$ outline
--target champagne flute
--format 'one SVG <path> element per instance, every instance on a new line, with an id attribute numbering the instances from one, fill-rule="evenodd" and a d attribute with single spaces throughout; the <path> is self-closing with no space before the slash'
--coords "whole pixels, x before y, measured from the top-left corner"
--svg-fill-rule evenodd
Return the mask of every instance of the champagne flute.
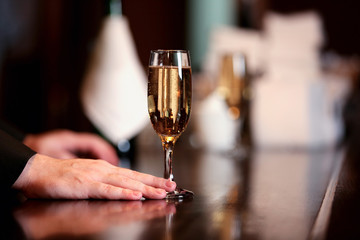
<path id="1" fill-rule="evenodd" d="M 190 56 L 188 51 L 184 50 L 152 50 L 150 54 L 148 77 L 148 110 L 153 128 L 159 136 L 161 140 L 164 153 L 164 164 L 165 162 L 164 179 L 174 180 L 172 169 L 173 153 L 175 143 L 185 129 L 188 123 L 190 115 L 192 90 Z M 174 192 L 168 192 L 166 198 L 173 199 L 185 198 L 193 196 L 193 192 L 181 188 L 177 188 Z"/>
<path id="2" fill-rule="evenodd" d="M 222 96 L 228 107 L 228 111 L 230 118 L 234 120 L 236 125 L 235 138 L 235 143 L 231 155 L 242 158 L 247 156 L 251 144 L 250 111 L 250 97 L 251 99 L 250 79 L 247 70 L 247 64 L 245 56 L 240 53 L 230 53 L 224 55 L 221 60 L 220 74 L 219 76 L 218 93 Z"/>

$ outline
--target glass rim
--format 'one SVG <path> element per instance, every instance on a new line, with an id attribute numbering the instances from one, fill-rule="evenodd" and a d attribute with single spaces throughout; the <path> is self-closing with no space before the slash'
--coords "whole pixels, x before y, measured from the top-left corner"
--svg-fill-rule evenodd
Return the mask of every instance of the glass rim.
<path id="1" fill-rule="evenodd" d="M 189 53 L 189 50 L 183 50 L 177 49 L 179 50 L 173 49 L 175 50 L 171 49 L 155 49 L 157 50 L 152 50 L 149 52 L 154 53 Z"/>

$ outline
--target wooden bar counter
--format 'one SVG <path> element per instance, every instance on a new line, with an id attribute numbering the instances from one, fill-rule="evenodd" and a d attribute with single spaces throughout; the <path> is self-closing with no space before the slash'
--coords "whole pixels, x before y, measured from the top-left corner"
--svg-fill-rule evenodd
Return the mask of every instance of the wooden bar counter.
<path id="1" fill-rule="evenodd" d="M 108 201 L 88 200 L 74 201 L 26 200 L 9 203 L 9 200 L 2 203 L 1 212 L 2 239 L 213 239 L 339 239 L 330 236 L 341 236 L 343 231 L 340 227 L 344 217 L 340 202 L 338 180 L 345 181 L 343 163 L 345 158 L 343 153 L 332 149 L 312 150 L 277 149 L 267 150 L 254 149 L 249 158 L 242 160 L 229 157 L 223 153 L 209 151 L 191 146 L 190 142 L 191 136 L 186 134 L 178 142 L 175 149 L 174 168 L 175 179 L 179 186 L 194 191 L 196 197 L 179 201 L 154 200 L 132 201 Z M 136 158 L 131 168 L 159 176 L 163 175 L 163 156 L 160 141 L 150 129 L 139 135 Z M 347 219 L 348 224 L 356 224 L 351 220 Z M 354 189 L 350 194 L 359 195 Z"/>

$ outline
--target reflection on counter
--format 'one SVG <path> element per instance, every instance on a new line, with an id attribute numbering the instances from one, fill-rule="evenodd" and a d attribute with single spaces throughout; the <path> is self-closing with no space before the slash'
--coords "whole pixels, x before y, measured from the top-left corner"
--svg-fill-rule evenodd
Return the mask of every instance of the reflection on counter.
<path id="1" fill-rule="evenodd" d="M 167 215 L 176 213 L 175 205 L 162 200 L 136 201 L 93 201 L 89 200 L 77 201 L 44 201 L 28 200 L 14 211 L 14 216 L 21 226 L 26 237 L 30 239 L 39 239 L 48 238 L 52 236 L 61 236 L 65 238 L 70 236 L 85 237 L 91 235 L 99 235 L 104 238 L 121 237 L 126 237 L 129 239 L 137 239 L 147 225 L 142 222 L 152 219 L 164 218 Z M 105 233 L 108 236 L 101 236 Z"/>

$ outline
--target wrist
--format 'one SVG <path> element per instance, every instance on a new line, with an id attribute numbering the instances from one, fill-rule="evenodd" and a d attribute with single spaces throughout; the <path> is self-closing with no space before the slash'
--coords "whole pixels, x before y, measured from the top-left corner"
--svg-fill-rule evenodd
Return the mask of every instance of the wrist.
<path id="1" fill-rule="evenodd" d="M 41 179 L 41 171 L 47 168 L 47 164 L 51 158 L 45 155 L 42 155 L 37 153 L 30 158 L 19 176 L 12 186 L 14 189 L 22 191 L 25 195 L 28 195 L 28 189 L 31 188 L 38 186 L 40 180 L 41 181 L 45 179 Z"/>
<path id="2" fill-rule="evenodd" d="M 24 145 L 25 145 L 32 149 L 36 149 L 36 143 L 35 145 L 36 141 L 35 140 L 36 138 L 34 134 L 27 134 L 23 139 L 23 141 L 22 141 Z"/>

